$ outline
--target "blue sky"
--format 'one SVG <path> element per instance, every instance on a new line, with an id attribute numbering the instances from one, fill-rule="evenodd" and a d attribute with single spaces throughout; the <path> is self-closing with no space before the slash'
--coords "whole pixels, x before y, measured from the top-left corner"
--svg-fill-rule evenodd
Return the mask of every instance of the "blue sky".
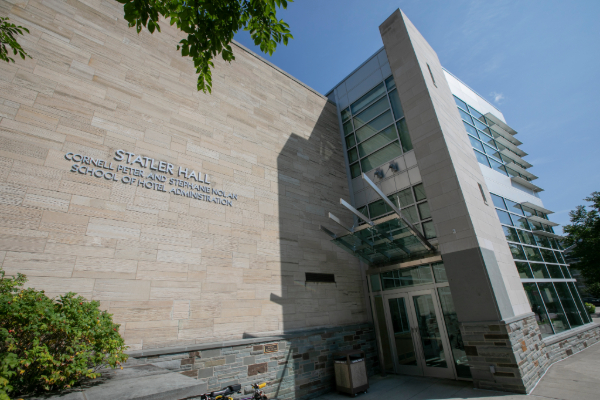
<path id="1" fill-rule="evenodd" d="M 530 171 L 540 177 L 535 183 L 546 190 L 540 194 L 546 207 L 556 212 L 550 218 L 561 224 L 569 223 L 568 211 L 583 203 L 583 198 L 600 189 L 600 123 L 596 118 L 600 117 L 600 23 L 596 20 L 600 12 L 600 1 L 520 0 L 516 1 L 436 0 L 297 0 L 279 15 L 288 23 L 295 38 L 287 47 L 281 45 L 272 57 L 264 56 L 271 62 L 323 94 L 328 91 L 383 45 L 377 27 L 397 8 L 401 8 L 433 47 L 446 68 L 502 111 L 509 125 L 519 132 L 517 138 L 523 142 L 522 149 L 530 155 L 525 158 L 534 166 Z M 236 40 L 260 54 L 245 31 L 236 35 Z"/>

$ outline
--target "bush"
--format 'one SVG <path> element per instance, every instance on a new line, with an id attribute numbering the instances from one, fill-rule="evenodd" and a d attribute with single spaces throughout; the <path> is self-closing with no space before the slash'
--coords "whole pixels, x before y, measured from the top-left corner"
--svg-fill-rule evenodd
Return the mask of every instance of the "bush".
<path id="1" fill-rule="evenodd" d="M 594 283 L 586 285 L 586 292 L 590 295 L 595 298 L 600 298 L 600 284 L 599 282 L 595 282 L 597 283 Z"/>
<path id="2" fill-rule="evenodd" d="M 584 304 L 586 309 L 589 314 L 594 314 L 595 312 L 596 306 L 590 303 L 586 303 Z"/>
<path id="3" fill-rule="evenodd" d="M 127 360 L 124 341 L 118 332 L 119 325 L 113 323 L 111 315 L 104 311 L 99 310 L 99 303 L 95 301 L 88 301 L 72 292 L 54 299 L 35 289 L 23 289 L 23 284 L 27 281 L 25 276 L 21 274 L 12 278 L 5 278 L 5 273 L 0 267 L 0 400 L 7 399 L 7 393 L 13 395 L 22 395 L 70 388 L 87 378 L 95 378 L 100 376 L 99 369 L 106 367 L 114 368 Z"/>

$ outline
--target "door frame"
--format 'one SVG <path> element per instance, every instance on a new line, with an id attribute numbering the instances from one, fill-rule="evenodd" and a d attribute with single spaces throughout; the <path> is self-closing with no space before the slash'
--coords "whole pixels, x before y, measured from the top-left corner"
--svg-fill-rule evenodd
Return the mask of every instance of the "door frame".
<path id="1" fill-rule="evenodd" d="M 457 379 L 452 352 L 438 295 L 437 288 L 448 286 L 447 282 L 446 284 L 434 284 L 414 286 L 392 290 L 382 295 L 384 305 L 386 324 L 390 339 L 394 338 L 393 326 L 391 322 L 391 315 L 389 307 L 389 299 L 403 297 L 407 310 L 415 354 L 417 358 L 417 366 L 401 366 L 398 362 L 396 346 L 395 340 L 391 340 L 392 357 L 394 361 L 395 373 L 401 374 L 425 376 L 450 379 Z M 434 310 L 437 320 L 447 365 L 447 368 L 431 367 L 426 366 L 422 343 L 415 311 L 413 297 L 420 295 L 431 295 L 433 300 Z"/>
<path id="2" fill-rule="evenodd" d="M 415 331 L 414 319 L 411 313 L 410 306 L 410 297 L 408 292 L 391 295 L 386 294 L 382 296 L 384 307 L 384 313 L 386 321 L 386 325 L 388 332 L 388 336 L 390 340 L 390 347 L 392 352 L 391 356 L 393 360 L 394 369 L 394 373 L 412 375 L 423 375 L 422 364 L 422 358 L 419 351 L 418 343 L 415 339 L 414 329 Z M 391 318 L 391 311 L 389 305 L 389 300 L 399 298 L 403 298 L 410 329 L 410 334 L 417 364 L 416 366 L 399 365 L 398 352 L 396 347 L 395 334 Z"/>

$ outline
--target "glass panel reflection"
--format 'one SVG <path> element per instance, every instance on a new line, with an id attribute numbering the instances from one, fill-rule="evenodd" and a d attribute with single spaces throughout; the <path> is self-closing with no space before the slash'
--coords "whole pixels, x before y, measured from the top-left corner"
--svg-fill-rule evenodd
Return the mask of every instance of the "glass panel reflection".
<path id="1" fill-rule="evenodd" d="M 503 225 L 502 228 L 504 232 L 507 241 L 510 241 L 519 243 L 519 240 L 516 229 L 509 227 Z"/>
<path id="2" fill-rule="evenodd" d="M 592 322 L 591 318 L 588 313 L 581 299 L 578 291 L 576 287 L 574 282 L 568 282 L 568 285 L 571 292 L 578 308 L 583 318 L 584 322 L 584 323 L 588 323 Z"/>
<path id="3" fill-rule="evenodd" d="M 390 101 L 394 115 L 395 119 L 397 120 L 404 117 L 404 115 L 403 111 L 397 91 L 398 90 L 395 90 L 389 93 L 389 95 Z"/>
<path id="4" fill-rule="evenodd" d="M 404 153 L 413 149 L 412 141 L 411 140 L 405 120 L 404 118 L 396 123 L 397 128 Z"/>
<path id="5" fill-rule="evenodd" d="M 398 142 L 396 141 L 380 150 L 377 151 L 361 160 L 361 163 L 363 172 L 369 171 L 389 161 L 402 154 L 400 147 Z"/>
<path id="6" fill-rule="evenodd" d="M 576 304 L 566 282 L 555 282 L 554 285 L 559 297 L 561 303 L 566 314 L 569 324 L 573 327 L 583 325 L 584 323 Z"/>
<path id="7" fill-rule="evenodd" d="M 394 371 L 394 364 L 393 360 L 390 355 L 392 354 L 389 338 L 384 310 L 384 306 L 382 296 L 374 296 L 374 314 L 376 315 L 377 323 L 378 328 L 381 341 L 382 352 L 384 369 L 387 371 Z"/>
<path id="8" fill-rule="evenodd" d="M 407 310 L 404 298 L 389 299 L 389 304 L 392 326 L 394 334 L 394 338 L 396 349 L 397 357 L 399 365 L 408 365 L 417 366 L 417 362 L 410 326 Z"/>
<path id="9" fill-rule="evenodd" d="M 346 109 L 345 109 L 341 112 L 342 118 L 343 121 L 345 122 L 351 116 L 350 111 L 348 106 Z"/>
<path id="10" fill-rule="evenodd" d="M 438 262 L 440 263 L 436 263 L 432 264 L 432 266 L 435 278 L 436 283 L 441 283 L 448 282 L 448 281 L 445 268 L 443 262 Z"/>
<path id="11" fill-rule="evenodd" d="M 355 115 L 365 108 L 374 100 L 378 98 L 378 97 L 386 92 L 383 82 L 377 86 L 362 97 L 351 105 L 351 110 L 353 115 Z"/>
<path id="12" fill-rule="evenodd" d="M 465 103 L 461 100 L 454 96 L 454 99 L 457 105 L 463 109 L 466 110 L 468 109 L 466 103 Z"/>
<path id="13" fill-rule="evenodd" d="M 426 194 L 424 189 L 423 184 L 418 184 L 413 187 L 415 194 L 416 200 L 419 201 L 426 199 Z"/>
<path id="14" fill-rule="evenodd" d="M 463 378 L 471 378 L 471 373 L 459 326 L 460 326 L 454 306 L 449 286 L 438 289 L 443 315 L 451 350 L 453 355 L 457 376 Z"/>
<path id="15" fill-rule="evenodd" d="M 380 148 L 384 146 L 394 140 L 398 139 L 394 126 L 392 125 L 358 145 L 358 149 L 361 157 L 363 157 Z"/>
<path id="16" fill-rule="evenodd" d="M 430 294 L 413 296 L 416 317 L 421 340 L 421 344 L 425 360 L 425 366 L 430 367 L 447 368 L 447 362 L 445 356 L 438 319 L 435 313 L 433 298 Z"/>
<path id="17" fill-rule="evenodd" d="M 550 276 L 544 264 L 532 263 L 531 262 L 531 266 L 533 273 L 534 277 L 537 279 L 550 279 Z"/>
<path id="18" fill-rule="evenodd" d="M 523 283 L 524 288 L 526 293 L 532 310 L 535 314 L 536 320 L 541 333 L 542 337 L 546 337 L 554 334 L 554 332 L 545 306 L 542 300 L 541 296 L 537 287 L 535 283 Z"/>
<path id="19" fill-rule="evenodd" d="M 371 286 L 371 291 L 376 292 L 381 291 L 381 287 L 380 278 L 379 274 L 375 274 L 370 276 Z"/>
<path id="20" fill-rule="evenodd" d="M 386 86 L 388 91 L 389 91 L 396 87 L 395 82 L 392 75 L 385 80 L 385 82 Z"/>
<path id="21" fill-rule="evenodd" d="M 354 123 L 355 129 L 359 129 L 363 125 L 389 108 L 389 104 L 385 96 L 379 100 L 356 116 L 354 118 Z"/>
<path id="22" fill-rule="evenodd" d="M 528 260 L 531 261 L 543 261 L 541 254 L 538 248 L 531 247 L 527 246 L 523 246 L 526 255 Z"/>
<path id="23" fill-rule="evenodd" d="M 539 283 L 538 286 L 546 307 L 556 334 L 569 329 L 570 327 L 553 284 L 548 282 L 549 283 Z"/>
<path id="24" fill-rule="evenodd" d="M 377 132 L 391 124 L 393 122 L 390 110 L 386 112 L 372 120 L 363 126 L 359 129 L 355 131 L 356 138 L 359 143 L 367 139 Z"/>
<path id="25" fill-rule="evenodd" d="M 346 135 L 350 134 L 353 130 L 352 122 L 350 120 L 343 125 L 344 134 Z"/>
<path id="26" fill-rule="evenodd" d="M 472 126 L 463 121 L 463 123 L 467 132 L 471 135 L 476 137 L 480 137 L 479 136 L 476 129 Z"/>
<path id="27" fill-rule="evenodd" d="M 436 238 L 437 234 L 435 230 L 435 225 L 434 227 L 433 221 L 426 221 L 428 222 L 423 222 L 424 233 L 426 238 L 429 239 Z"/>
<path id="28" fill-rule="evenodd" d="M 345 140 L 346 140 L 346 144 L 347 148 L 349 148 L 353 147 L 356 143 L 354 136 L 355 135 L 350 135 L 348 136 L 347 136 Z"/>
<path id="29" fill-rule="evenodd" d="M 533 275 L 530 268 L 528 263 L 524 262 L 515 262 L 516 265 L 521 279 L 529 279 L 533 278 Z"/>
<path id="30" fill-rule="evenodd" d="M 403 287 L 420 285 L 433 283 L 433 278 L 429 264 L 423 266 L 419 266 L 401 269 L 385 272 L 381 274 L 383 289 L 388 290 Z"/>
<path id="31" fill-rule="evenodd" d="M 547 264 L 546 265 L 546 266 L 551 277 L 551 278 L 558 279 L 564 279 L 563 274 L 559 265 Z"/>

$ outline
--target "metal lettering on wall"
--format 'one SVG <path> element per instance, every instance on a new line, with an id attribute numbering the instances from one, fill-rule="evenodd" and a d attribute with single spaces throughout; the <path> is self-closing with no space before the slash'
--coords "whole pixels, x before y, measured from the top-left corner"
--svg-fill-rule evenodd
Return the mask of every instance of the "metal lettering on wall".
<path id="1" fill-rule="evenodd" d="M 119 164 L 106 161 L 70 152 L 65 155 L 65 159 L 77 163 L 72 165 L 70 172 L 88 175 L 97 178 L 145 188 L 145 189 L 158 191 L 228 206 L 232 206 L 232 200 L 237 200 L 237 194 L 225 192 L 210 187 L 209 176 L 180 166 L 176 168 L 173 164 L 148 157 L 144 157 L 122 150 L 116 150 L 114 160 L 123 163 Z M 175 186 L 168 191 L 166 185 Z M 140 168 L 150 168 L 150 172 L 145 171 Z"/>

